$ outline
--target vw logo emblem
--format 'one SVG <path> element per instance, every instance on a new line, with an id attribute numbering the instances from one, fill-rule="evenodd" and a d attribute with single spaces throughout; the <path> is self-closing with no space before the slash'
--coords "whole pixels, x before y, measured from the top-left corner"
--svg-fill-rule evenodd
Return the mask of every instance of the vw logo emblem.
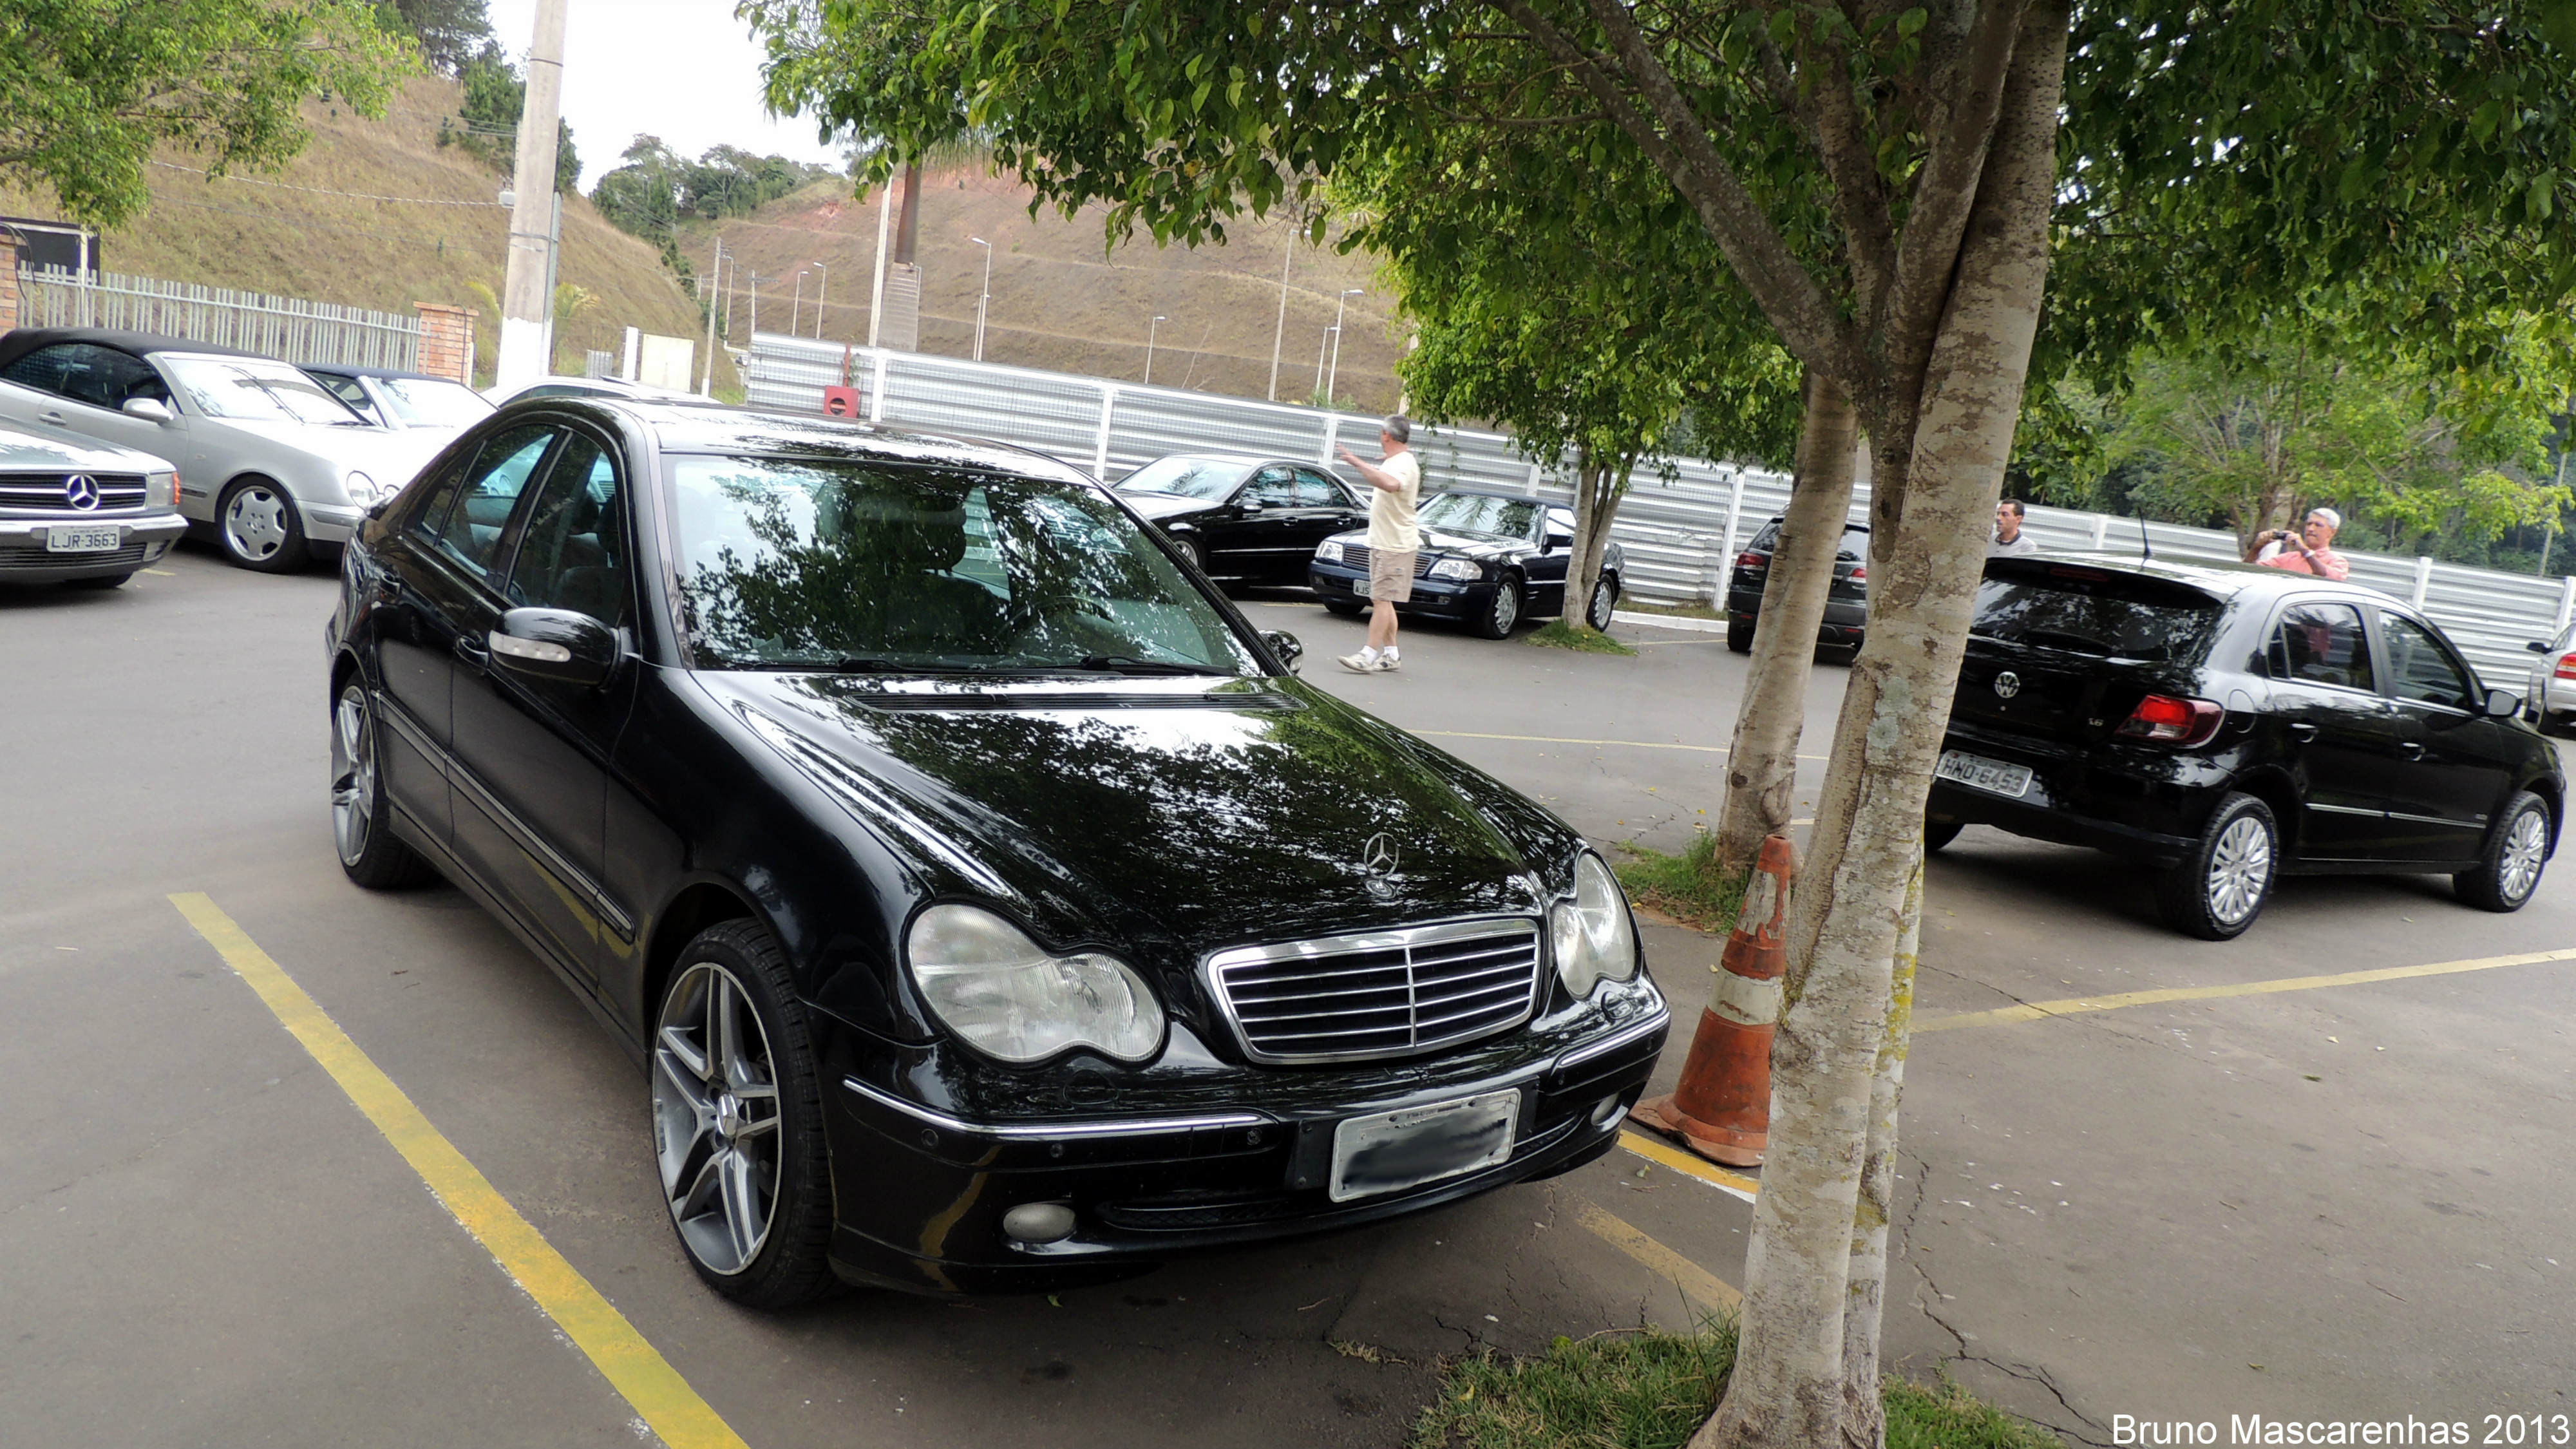
<path id="1" fill-rule="evenodd" d="M 1396 875 L 1399 862 L 1397 847 L 1390 835 L 1380 833 L 1371 836 L 1365 843 L 1361 855 L 1361 867 L 1366 874 L 1383 879 L 1391 879 Z"/>
<path id="2" fill-rule="evenodd" d="M 2008 670 L 1997 673 L 1992 680 L 1992 689 L 1997 696 L 2008 700 L 2020 693 L 2021 683 L 2016 673 Z"/>
<path id="3" fill-rule="evenodd" d="M 74 474 L 67 478 L 65 485 L 66 500 L 70 507 L 83 511 L 94 510 L 101 500 L 100 491 L 94 479 L 87 475 Z"/>

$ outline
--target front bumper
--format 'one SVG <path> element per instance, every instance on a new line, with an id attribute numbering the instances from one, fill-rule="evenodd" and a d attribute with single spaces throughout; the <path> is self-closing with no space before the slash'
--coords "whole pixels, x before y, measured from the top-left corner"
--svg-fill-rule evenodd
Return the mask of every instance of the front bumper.
<path id="1" fill-rule="evenodd" d="M 1418 575 L 1413 580 L 1411 599 L 1397 603 L 1398 612 L 1457 620 L 1479 618 L 1490 609 L 1497 584 L 1494 580 L 1459 582 Z M 1308 584 L 1321 598 L 1368 604 L 1366 575 L 1347 567 L 1318 560 L 1309 564 Z"/>
<path id="2" fill-rule="evenodd" d="M 1183 1113 L 1001 1123 L 966 1121 L 912 1101 L 907 1082 L 941 1080 L 961 1065 L 936 1046 L 901 1050 L 884 1064 L 835 1066 L 826 1114 L 840 1211 L 831 1253 L 836 1273 L 851 1282 L 931 1294 L 1039 1291 L 1134 1277 L 1176 1254 L 1350 1227 L 1451 1203 L 1507 1184 L 1573 1169 L 1613 1147 L 1625 1112 L 1643 1092 L 1670 1026 L 1662 998 L 1642 980 L 1628 1015 L 1569 1042 L 1525 1028 L 1461 1056 L 1385 1064 L 1370 1072 L 1314 1072 L 1272 1078 L 1299 1088 L 1291 1107 L 1273 1090 Z M 1327 1189 L 1336 1126 L 1346 1118 L 1508 1090 L 1522 1092 L 1511 1157 L 1491 1168 L 1379 1196 L 1333 1203 Z M 1076 1214 L 1071 1235 L 1042 1245 L 1013 1240 L 1001 1226 L 1010 1209 L 1030 1203 L 1064 1204 Z"/>
<path id="3" fill-rule="evenodd" d="M 102 518 L 61 516 L 0 518 L 0 580 L 31 583 L 57 582 L 128 574 L 160 558 L 170 545 L 187 532 L 187 521 L 174 511 Z M 87 553 L 53 553 L 46 548 L 49 531 L 55 526 L 112 526 L 119 528 L 121 539 L 118 549 Z"/>
<path id="4" fill-rule="evenodd" d="M 327 544 L 345 544 L 369 511 L 366 506 L 297 501 L 308 542 Z"/>

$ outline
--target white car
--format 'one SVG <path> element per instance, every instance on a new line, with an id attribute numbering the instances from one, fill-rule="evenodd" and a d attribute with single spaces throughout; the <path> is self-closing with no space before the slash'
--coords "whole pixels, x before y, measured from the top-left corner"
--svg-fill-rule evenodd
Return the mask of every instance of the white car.
<path id="1" fill-rule="evenodd" d="M 232 563 L 257 570 L 280 573 L 302 567 L 313 545 L 335 546 L 345 541 L 368 509 L 397 492 L 445 442 L 444 433 L 396 431 L 370 424 L 291 364 L 172 337 L 94 329 L 18 329 L 0 336 L 0 422 L 52 439 L 124 447 L 156 456 L 176 468 L 179 512 L 211 531 Z"/>
<path id="2" fill-rule="evenodd" d="M 2533 641 L 2525 646 L 2538 656 L 2529 676 L 2526 693 L 2528 717 L 2545 733 L 2566 733 L 2576 721 L 2576 622 L 2560 629 L 2549 642 Z"/>
<path id="3" fill-rule="evenodd" d="M 483 390 L 482 395 L 497 407 L 522 398 L 541 397 L 596 397 L 648 401 L 705 401 L 696 394 L 652 387 L 619 379 L 550 375 L 508 388 L 497 386 Z"/>
<path id="4" fill-rule="evenodd" d="M 0 427 L 0 583 L 66 583 L 114 589 L 142 567 L 158 559 L 188 528 L 173 504 L 175 475 L 162 459 L 130 450 L 89 446 Z"/>
<path id="5" fill-rule="evenodd" d="M 449 439 L 494 411 L 494 406 L 479 393 L 454 379 L 353 364 L 306 364 L 301 369 L 364 419 L 392 430 L 438 433 Z"/>

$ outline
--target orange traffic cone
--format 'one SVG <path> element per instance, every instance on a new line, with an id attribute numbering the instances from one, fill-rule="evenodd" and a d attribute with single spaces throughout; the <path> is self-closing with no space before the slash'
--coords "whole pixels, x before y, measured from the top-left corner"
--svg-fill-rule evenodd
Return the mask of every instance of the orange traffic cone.
<path id="1" fill-rule="evenodd" d="M 1675 1093 L 1641 1102 L 1630 1112 L 1634 1119 L 1678 1136 L 1697 1154 L 1724 1165 L 1759 1166 L 1766 1151 L 1772 1045 L 1780 1008 L 1780 980 L 1786 968 L 1784 936 L 1795 852 L 1785 835 L 1765 838 L 1744 897 L 1737 924 L 1725 947 L 1714 999 L 1703 1012 Z"/>

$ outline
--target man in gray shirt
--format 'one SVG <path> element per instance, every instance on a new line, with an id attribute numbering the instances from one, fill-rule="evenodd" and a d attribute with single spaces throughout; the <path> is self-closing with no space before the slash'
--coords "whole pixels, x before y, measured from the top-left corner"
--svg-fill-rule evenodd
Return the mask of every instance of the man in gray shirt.
<path id="1" fill-rule="evenodd" d="M 1994 536 L 1988 551 L 1988 557 L 2029 555 L 2039 552 L 2038 542 L 2022 531 L 2025 507 L 2020 500 L 2005 498 L 1997 504 Z"/>

